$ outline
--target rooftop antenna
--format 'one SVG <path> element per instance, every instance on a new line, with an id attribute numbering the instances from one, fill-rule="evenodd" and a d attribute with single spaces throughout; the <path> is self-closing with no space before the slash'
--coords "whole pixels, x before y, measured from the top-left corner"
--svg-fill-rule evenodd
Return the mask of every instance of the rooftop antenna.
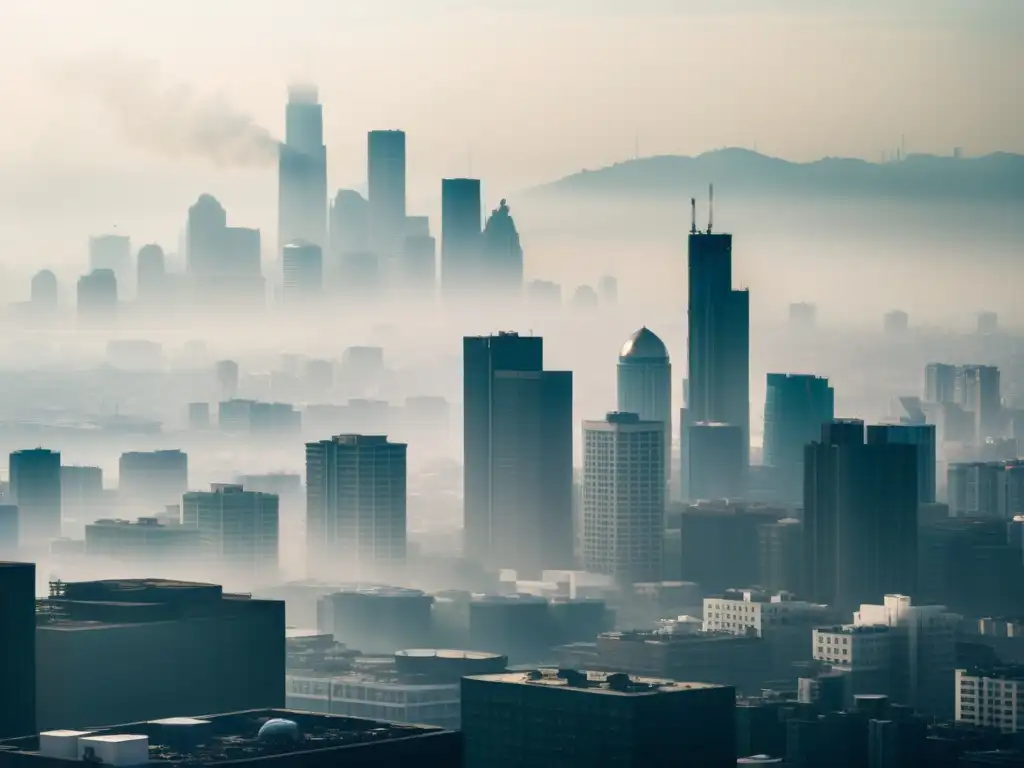
<path id="1" fill-rule="evenodd" d="M 690 234 L 697 234 L 696 219 L 696 202 L 695 198 L 691 198 L 691 227 Z"/>
<path id="2" fill-rule="evenodd" d="M 714 192 L 713 184 L 709 184 L 709 217 L 708 221 L 707 234 L 711 234 L 713 225 L 713 214 Z"/>

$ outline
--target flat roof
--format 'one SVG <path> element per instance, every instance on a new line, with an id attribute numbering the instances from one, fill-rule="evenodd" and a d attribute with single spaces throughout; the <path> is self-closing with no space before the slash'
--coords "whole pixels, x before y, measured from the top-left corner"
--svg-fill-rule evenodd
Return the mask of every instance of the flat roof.
<path id="1" fill-rule="evenodd" d="M 622 673 L 549 669 L 508 672 L 488 675 L 470 676 L 471 680 L 519 685 L 538 686 L 569 690 L 577 690 L 616 696 L 640 696 L 674 692 L 725 688 L 721 685 L 698 682 L 683 682 L 666 679 L 636 676 Z"/>

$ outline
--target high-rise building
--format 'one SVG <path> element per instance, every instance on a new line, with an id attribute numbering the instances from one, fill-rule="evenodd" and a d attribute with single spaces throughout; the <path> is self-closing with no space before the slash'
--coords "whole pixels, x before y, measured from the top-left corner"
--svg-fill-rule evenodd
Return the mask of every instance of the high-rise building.
<path id="1" fill-rule="evenodd" d="M 136 505 L 145 512 L 161 509 L 168 505 L 180 503 L 182 495 L 188 490 L 188 455 L 180 450 L 158 450 L 150 452 L 127 452 L 122 454 L 119 460 L 119 499 L 122 504 Z"/>
<path id="2" fill-rule="evenodd" d="M 381 261 L 395 267 L 397 272 L 402 273 L 400 265 L 395 263 L 401 259 L 406 231 L 406 134 L 399 130 L 375 130 L 368 133 L 367 152 L 368 166 L 367 171 L 369 202 L 369 217 L 371 248 Z"/>
<path id="3" fill-rule="evenodd" d="M 892 444 L 902 443 L 916 446 L 917 453 L 918 500 L 920 504 L 930 504 L 936 502 L 936 475 L 937 457 L 936 426 L 929 424 L 884 424 L 867 426 L 867 443 Z"/>
<path id="4" fill-rule="evenodd" d="M 472 291 L 478 277 L 481 245 L 481 192 L 479 179 L 442 179 L 442 231 L 441 276 L 442 290 L 446 296 L 464 296 Z"/>
<path id="5" fill-rule="evenodd" d="M 517 297 L 521 295 L 523 286 L 523 251 L 515 224 L 506 201 L 502 199 L 498 208 L 493 210 L 487 219 L 482 233 L 481 250 L 481 261 L 483 283 L 487 292 L 506 297 Z"/>
<path id="6" fill-rule="evenodd" d="M 664 422 L 658 421 L 642 421 L 636 413 L 608 413 L 604 421 L 584 421 L 583 426 L 583 566 L 589 572 L 611 575 L 619 584 L 661 581 L 666 501 Z"/>
<path id="7" fill-rule="evenodd" d="M 567 669 L 503 673 L 462 678 L 461 712 L 464 768 L 517 768 L 521 766 L 556 765 L 571 768 L 602 765 L 632 765 L 658 768 L 678 765 L 682 755 L 687 763 L 704 768 L 736 768 L 734 688 L 700 683 L 685 683 L 613 673 L 583 672 Z"/>
<path id="8" fill-rule="evenodd" d="M 697 230 L 694 224 L 689 235 L 688 248 L 689 302 L 688 307 L 688 392 L 686 405 L 689 423 L 714 422 L 734 425 L 742 430 L 745 452 L 749 456 L 749 291 L 732 289 L 732 235 Z"/>
<path id="9" fill-rule="evenodd" d="M 90 322 L 112 321 L 116 316 L 118 301 L 118 282 L 114 272 L 108 269 L 96 269 L 86 275 L 80 277 L 77 284 L 77 309 L 79 320 Z"/>
<path id="10" fill-rule="evenodd" d="M 79 530 L 82 525 L 91 522 L 101 516 L 104 502 L 103 473 L 101 467 L 83 466 L 61 466 L 62 517 L 66 523 L 74 523 L 74 528 Z"/>
<path id="11" fill-rule="evenodd" d="M 51 270 L 43 269 L 36 273 L 31 280 L 30 289 L 30 302 L 34 307 L 53 309 L 58 305 L 58 285 L 56 276 Z"/>
<path id="12" fill-rule="evenodd" d="M 789 592 L 798 595 L 802 594 L 802 564 L 803 534 L 801 521 L 794 518 L 784 518 L 775 523 L 769 523 L 759 526 L 758 531 L 760 577 L 757 583 L 769 590 L 776 592 Z"/>
<path id="13" fill-rule="evenodd" d="M 420 299 L 431 298 L 434 294 L 436 283 L 436 240 L 430 233 L 429 218 L 425 216 L 408 216 L 406 220 L 406 230 L 402 262 L 403 266 L 402 282 L 406 292 Z"/>
<path id="14" fill-rule="evenodd" d="M 0 562 L 0 616 L 4 617 L 0 625 L 0 643 L 4 650 L 0 657 L 0 674 L 3 680 L 3 693 L 0 697 L 0 739 L 34 735 L 36 731 L 36 618 L 35 563 Z"/>
<path id="15" fill-rule="evenodd" d="M 543 569 L 571 567 L 573 548 L 572 505 L 572 373 L 543 370 L 543 339 L 504 331 L 495 336 L 463 338 L 464 467 L 464 544 L 467 555 L 490 568 L 510 567 L 522 575 L 539 574 Z"/>
<path id="16" fill-rule="evenodd" d="M 320 295 L 323 285 L 323 261 L 321 248 L 314 244 L 301 241 L 293 241 L 284 246 L 282 258 L 283 282 L 283 299 L 286 303 L 299 304 L 314 299 Z"/>
<path id="17" fill-rule="evenodd" d="M 834 392 L 826 378 L 811 375 L 768 373 L 767 380 L 764 421 L 763 463 L 774 470 L 778 499 L 797 503 L 802 499 L 803 483 L 803 459 L 805 446 L 819 438 L 822 425 L 834 420 Z"/>
<path id="18" fill-rule="evenodd" d="M 323 138 L 323 113 L 316 87 L 307 85 L 297 85 L 289 87 L 286 111 L 286 126 L 285 141 L 279 148 L 278 254 L 281 253 L 285 244 L 297 240 L 310 242 L 323 248 L 327 246 L 327 194 L 326 149 Z"/>
<path id="19" fill-rule="evenodd" d="M 913 594 L 916 588 L 917 568 L 918 457 L 915 445 L 896 443 L 864 443 L 864 423 L 847 419 L 823 426 L 822 439 L 805 448 L 804 535 L 804 586 L 806 598 L 845 610 L 889 593 Z"/>
<path id="20" fill-rule="evenodd" d="M 671 367 L 668 351 L 660 338 L 646 327 L 642 327 L 627 340 L 620 350 L 617 368 L 617 396 L 619 412 L 637 414 L 642 421 L 658 421 L 664 424 L 665 447 L 663 454 L 667 467 L 670 467 L 672 438 Z M 666 483 L 671 473 L 667 468 Z"/>
<path id="21" fill-rule="evenodd" d="M 218 264 L 222 258 L 224 234 L 226 227 L 226 211 L 212 195 L 202 194 L 188 210 L 186 230 L 187 272 L 197 279 L 202 279 L 220 271 Z"/>
<path id="22" fill-rule="evenodd" d="M 124 286 L 129 285 L 132 279 L 131 246 L 129 237 L 121 235 L 106 234 L 97 236 L 91 236 L 89 242 L 89 267 L 91 271 L 102 270 L 110 270 L 115 274 L 118 283 Z"/>
<path id="23" fill-rule="evenodd" d="M 41 448 L 11 452 L 9 460 L 10 499 L 19 507 L 19 527 L 22 546 L 38 546 L 61 536 L 62 527 L 61 478 L 60 453 Z"/>
<path id="24" fill-rule="evenodd" d="M 182 499 L 182 528 L 199 529 L 200 553 L 205 562 L 222 566 L 239 575 L 243 574 L 250 579 L 273 579 L 277 574 L 279 551 L 279 500 L 276 495 L 244 490 L 243 486 L 234 484 L 212 484 L 209 492 L 186 492 Z"/>
<path id="25" fill-rule="evenodd" d="M 163 249 L 158 244 L 147 244 L 140 249 L 137 256 L 137 297 L 140 302 L 151 303 L 161 301 L 167 297 L 167 274 Z"/>
<path id="26" fill-rule="evenodd" d="M 689 474 L 686 483 L 689 498 L 697 500 L 710 500 L 742 497 L 745 493 L 748 464 L 748 453 L 742 428 L 737 425 L 708 422 L 690 422 L 687 432 L 689 463 Z"/>
<path id="27" fill-rule="evenodd" d="M 956 392 L 957 366 L 949 364 L 937 363 L 931 363 L 926 366 L 925 373 L 925 380 L 924 401 L 932 403 L 956 403 Z"/>
<path id="28" fill-rule="evenodd" d="M 307 519 L 306 523 L 307 555 L 311 572 L 326 576 L 343 576 L 363 581 L 380 581 L 401 574 L 405 566 L 407 533 L 406 444 L 390 442 L 385 436 L 347 434 L 306 444 Z"/>
<path id="29" fill-rule="evenodd" d="M 956 396 L 958 404 L 974 415 L 975 441 L 980 445 L 988 438 L 1001 437 L 1003 432 L 1000 375 L 1000 369 L 994 366 L 978 365 L 967 365 L 958 367 L 956 383 Z"/>
<path id="30" fill-rule="evenodd" d="M 333 269 L 339 269 L 346 255 L 371 252 L 369 228 L 369 203 L 358 191 L 349 189 L 339 189 L 330 206 L 330 235 L 331 257 Z"/>
<path id="31" fill-rule="evenodd" d="M 220 399 L 225 400 L 233 399 L 238 394 L 239 380 L 239 367 L 236 361 L 230 360 L 221 360 L 216 363 L 215 370 Z"/>
<path id="32" fill-rule="evenodd" d="M 208 194 L 204 194 L 189 208 L 186 232 L 187 270 L 192 282 L 192 288 L 197 298 L 221 302 L 237 300 L 262 300 L 264 288 L 261 266 L 261 235 L 258 229 L 227 226 L 225 211 L 218 201 Z"/>

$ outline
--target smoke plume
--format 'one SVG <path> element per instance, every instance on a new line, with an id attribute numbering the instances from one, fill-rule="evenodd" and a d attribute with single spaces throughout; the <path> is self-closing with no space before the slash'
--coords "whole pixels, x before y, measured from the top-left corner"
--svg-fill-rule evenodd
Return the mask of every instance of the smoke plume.
<path id="1" fill-rule="evenodd" d="M 104 60 L 79 63 L 61 70 L 60 79 L 74 90 L 75 95 L 91 99 L 112 122 L 120 137 L 135 146 L 171 159 L 199 158 L 223 167 L 255 168 L 272 166 L 277 160 L 280 143 L 267 129 L 257 124 L 252 116 L 230 104 L 222 95 L 198 93 L 185 84 L 168 85 L 161 80 L 154 66 L 133 62 Z"/>

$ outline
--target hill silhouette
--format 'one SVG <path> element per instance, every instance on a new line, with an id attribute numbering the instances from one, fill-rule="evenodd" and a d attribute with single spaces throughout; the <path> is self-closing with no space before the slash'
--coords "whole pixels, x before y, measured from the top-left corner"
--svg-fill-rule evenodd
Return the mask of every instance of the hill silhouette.
<path id="1" fill-rule="evenodd" d="M 720 185 L 735 197 L 746 193 L 760 195 L 834 197 L 861 196 L 911 198 L 944 198 L 974 200 L 1024 200 L 1024 155 L 997 153 L 971 158 L 924 155 L 910 155 L 897 162 L 873 163 L 858 159 L 832 157 L 805 163 L 792 162 L 740 148 L 726 148 L 691 157 L 669 155 L 635 159 L 596 170 L 586 170 L 528 190 L 527 197 L 562 196 L 582 197 L 705 196 L 708 183 Z"/>

